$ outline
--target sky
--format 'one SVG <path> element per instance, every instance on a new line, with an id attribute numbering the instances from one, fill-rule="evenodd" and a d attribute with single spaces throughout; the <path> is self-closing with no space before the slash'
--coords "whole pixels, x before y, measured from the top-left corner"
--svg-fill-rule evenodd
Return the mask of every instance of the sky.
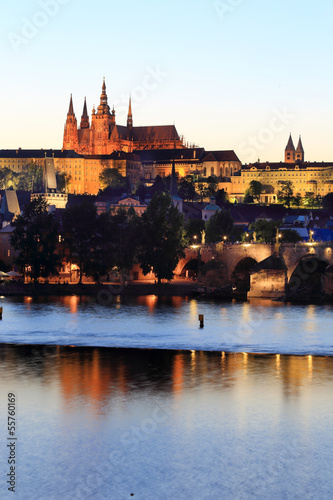
<path id="1" fill-rule="evenodd" d="M 306 161 L 333 161 L 332 135 L 333 131 L 333 98 L 332 31 L 333 3 L 329 0 L 278 0 L 170 0 L 163 2 L 149 0 L 118 2 L 111 0 L 80 1 L 72 0 L 2 0 L 0 24 L 1 54 L 1 102 L 0 149 L 35 148 L 61 148 L 65 121 L 72 92 L 76 119 L 80 121 L 85 95 L 90 116 L 93 105 L 98 106 L 104 76 L 106 81 L 109 106 L 115 106 L 117 124 L 126 124 L 128 97 L 132 96 L 133 120 L 135 126 L 174 124 L 186 142 L 211 150 L 233 149 L 244 164 L 253 161 L 282 161 L 290 132 L 296 145 L 301 134 Z"/>

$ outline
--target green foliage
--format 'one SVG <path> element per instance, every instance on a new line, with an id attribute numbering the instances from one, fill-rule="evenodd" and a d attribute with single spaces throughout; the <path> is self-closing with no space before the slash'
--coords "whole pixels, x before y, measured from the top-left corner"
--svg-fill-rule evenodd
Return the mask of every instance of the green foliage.
<path id="1" fill-rule="evenodd" d="M 233 227 L 233 219 L 228 210 L 223 209 L 218 211 L 207 221 L 206 226 L 206 243 L 214 243 L 223 240 L 224 236 L 228 237 L 232 231 Z"/>
<path id="2" fill-rule="evenodd" d="M 287 205 L 289 209 L 292 201 L 294 188 L 291 181 L 280 181 L 279 183 L 280 187 L 280 191 L 279 189 L 277 195 L 279 201 Z"/>
<path id="3" fill-rule="evenodd" d="M 230 234 L 229 235 L 228 240 L 232 242 L 241 241 L 243 240 L 244 230 L 245 229 L 241 226 L 234 225 L 232 230 Z"/>
<path id="4" fill-rule="evenodd" d="M 181 198 L 186 201 L 188 200 L 192 201 L 195 199 L 196 195 L 195 184 L 193 180 L 192 176 L 188 176 L 184 178 L 181 178 L 178 184 L 178 193 Z"/>
<path id="5" fill-rule="evenodd" d="M 122 176 L 118 169 L 119 168 L 106 168 L 99 174 L 99 181 L 101 185 L 104 189 L 104 191 L 111 195 L 121 194 L 128 191 L 128 182 L 127 178 Z"/>
<path id="6" fill-rule="evenodd" d="M 98 230 L 98 223 L 96 209 L 93 203 L 86 201 L 81 204 L 73 206 L 64 210 L 62 215 L 63 237 L 65 256 L 68 262 L 74 263 L 78 266 L 80 271 L 79 278 L 81 284 L 83 274 L 96 277 L 106 271 L 100 258 L 100 240 Z"/>
<path id="7" fill-rule="evenodd" d="M 155 193 L 147 209 L 142 216 L 142 228 L 140 245 L 140 249 L 138 257 L 142 270 L 145 275 L 153 271 L 159 282 L 163 279 L 172 279 L 174 270 L 180 260 L 184 255 L 184 250 L 187 244 L 183 222 L 183 217 L 173 205 L 171 198 L 167 193 Z"/>
<path id="8" fill-rule="evenodd" d="M 243 203 L 246 204 L 253 203 L 254 201 L 253 197 L 250 193 L 250 191 L 251 190 L 247 189 L 244 194 L 244 196 Z"/>
<path id="9" fill-rule="evenodd" d="M 223 189 L 221 189 L 217 191 L 215 197 L 216 204 L 221 207 L 226 203 L 228 202 L 228 196 L 227 192 Z"/>
<path id="10" fill-rule="evenodd" d="M 61 173 L 57 172 L 56 174 L 57 186 L 58 190 L 64 193 L 66 193 L 68 192 L 68 188 L 72 180 L 72 176 L 64 172 Z"/>
<path id="11" fill-rule="evenodd" d="M 145 199 L 146 195 L 146 186 L 142 182 L 138 182 L 136 185 L 135 190 L 135 194 L 139 199 L 141 203 L 143 203 Z"/>
<path id="12" fill-rule="evenodd" d="M 304 202 L 304 206 L 310 208 L 317 208 L 321 207 L 322 203 L 322 199 L 320 195 L 315 195 L 315 193 L 311 192 L 307 192 L 305 193 Z"/>
<path id="13" fill-rule="evenodd" d="M 282 231 L 281 230 L 282 238 L 282 242 L 291 243 L 296 243 L 302 241 L 303 241 L 303 239 L 296 230 L 292 229 L 286 229 Z"/>
<path id="14" fill-rule="evenodd" d="M 14 229 L 11 238 L 11 244 L 18 254 L 15 260 L 18 267 L 22 273 L 28 275 L 36 283 L 39 277 L 47 278 L 51 275 L 57 275 L 60 262 L 59 256 L 55 252 L 57 246 L 58 236 L 58 224 L 53 214 L 48 212 L 46 201 L 40 197 L 33 200 L 26 206 L 22 215 L 19 215 L 13 223 Z"/>
<path id="15" fill-rule="evenodd" d="M 202 233 L 205 229 L 205 222 L 201 219 L 190 219 L 185 225 L 186 236 L 188 240 L 191 244 L 200 243 L 201 243 Z"/>
<path id="16" fill-rule="evenodd" d="M 15 176 L 13 171 L 7 167 L 4 167 L 4 168 L 0 170 L 0 189 L 4 189 L 15 188 Z"/>
<path id="17" fill-rule="evenodd" d="M 99 222 L 99 226 L 101 229 L 101 236 L 102 246 L 101 259 L 107 269 L 117 267 L 121 272 L 124 281 L 125 272 L 130 271 L 133 266 L 137 251 L 138 244 L 142 231 L 141 227 L 142 225 L 140 217 L 136 213 L 134 208 L 130 208 L 127 212 L 124 208 L 120 208 L 114 213 L 101 214 Z"/>
<path id="18" fill-rule="evenodd" d="M 207 197 L 207 190 L 206 186 L 204 182 L 197 182 L 195 185 L 196 192 L 198 197 L 199 197 L 201 202 L 203 202 L 203 199 Z"/>
<path id="19" fill-rule="evenodd" d="M 22 190 L 34 192 L 41 192 L 43 187 L 43 167 L 39 166 L 35 162 L 31 161 L 30 164 L 23 166 L 22 171 L 20 172 L 16 172 L 7 167 L 1 169 L 0 174 L 0 189 L 9 189 Z"/>
<path id="20" fill-rule="evenodd" d="M 153 185 L 151 188 L 151 192 L 152 194 L 166 192 L 166 186 L 165 182 L 161 176 L 159 175 L 158 174 L 155 178 Z"/>
<path id="21" fill-rule="evenodd" d="M 249 195 L 253 197 L 252 198 L 258 202 L 260 201 L 260 196 L 263 190 L 263 186 L 262 185 L 259 181 L 253 180 L 252 180 L 249 185 Z"/>
<path id="22" fill-rule="evenodd" d="M 276 235 L 276 229 L 281 226 L 281 220 L 274 220 L 270 221 L 263 219 L 258 220 L 253 223 L 248 227 L 251 231 L 256 233 L 256 241 L 260 243 L 262 242 L 267 243 L 272 243 Z"/>
<path id="23" fill-rule="evenodd" d="M 333 192 L 331 193 L 329 193 L 323 197 L 322 202 L 322 204 L 323 208 L 328 209 L 333 209 Z"/>
<path id="24" fill-rule="evenodd" d="M 208 184 L 208 185 L 206 188 L 206 196 L 211 197 L 215 197 L 217 191 L 218 185 L 218 180 L 216 176 L 214 174 L 213 176 L 209 176 L 207 180 Z"/>
<path id="25" fill-rule="evenodd" d="M 302 204 L 303 200 L 301 194 L 299 193 L 297 193 L 296 196 L 293 196 L 291 202 L 292 205 L 297 207 L 298 209 Z"/>

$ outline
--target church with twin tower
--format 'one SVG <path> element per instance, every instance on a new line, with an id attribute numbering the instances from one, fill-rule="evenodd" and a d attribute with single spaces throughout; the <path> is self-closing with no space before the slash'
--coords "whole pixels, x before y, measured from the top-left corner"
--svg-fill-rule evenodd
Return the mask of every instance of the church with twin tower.
<path id="1" fill-rule="evenodd" d="M 65 125 L 63 141 L 63 150 L 72 150 L 79 154 L 86 155 L 109 155 L 116 151 L 122 151 L 130 153 L 134 150 L 157 149 L 179 149 L 185 147 L 182 139 L 180 138 L 174 125 L 158 126 L 148 126 L 134 127 L 133 122 L 131 99 L 129 99 L 129 106 L 126 126 L 116 124 L 116 115 L 114 107 L 110 112 L 106 90 L 105 78 L 104 78 L 100 99 L 100 103 L 97 109 L 93 108 L 90 122 L 87 110 L 87 104 L 85 99 L 79 128 L 74 111 L 72 96 L 71 97 Z"/>

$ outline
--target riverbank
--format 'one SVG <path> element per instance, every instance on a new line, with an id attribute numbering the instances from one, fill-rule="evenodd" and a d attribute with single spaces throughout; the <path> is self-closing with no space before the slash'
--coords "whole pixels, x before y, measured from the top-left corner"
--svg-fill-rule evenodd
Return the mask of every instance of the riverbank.
<path id="1" fill-rule="evenodd" d="M 0 284 L 0 295 L 5 296 L 30 296 L 45 295 L 55 296 L 78 295 L 99 296 L 101 297 L 109 295 L 130 295 L 134 296 L 145 295 L 189 296 L 198 295 L 198 284 L 192 282 L 176 283 L 164 283 L 160 284 L 150 283 L 137 283 L 123 285 L 118 283 L 96 284 L 76 284 L 54 284 L 8 283 Z"/>

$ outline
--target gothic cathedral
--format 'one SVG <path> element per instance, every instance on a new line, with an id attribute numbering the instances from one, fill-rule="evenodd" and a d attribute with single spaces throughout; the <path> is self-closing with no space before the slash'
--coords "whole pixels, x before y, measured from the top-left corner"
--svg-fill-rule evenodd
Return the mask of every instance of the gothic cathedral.
<path id="1" fill-rule="evenodd" d="M 160 126 L 152 126 L 134 127 L 131 105 L 131 98 L 129 101 L 129 107 L 127 121 L 127 126 L 124 126 L 116 124 L 115 110 L 110 111 L 106 90 L 105 80 L 103 80 L 102 91 L 98 108 L 92 110 L 91 125 L 90 124 L 87 108 L 86 99 L 85 100 L 80 124 L 80 128 L 78 128 L 73 106 L 72 95 L 71 98 L 64 131 L 63 146 L 63 150 L 72 150 L 80 154 L 87 155 L 109 155 L 114 151 L 132 152 L 134 150 L 157 149 L 175 149 L 184 148 L 183 140 L 180 138 L 174 125 Z"/>

